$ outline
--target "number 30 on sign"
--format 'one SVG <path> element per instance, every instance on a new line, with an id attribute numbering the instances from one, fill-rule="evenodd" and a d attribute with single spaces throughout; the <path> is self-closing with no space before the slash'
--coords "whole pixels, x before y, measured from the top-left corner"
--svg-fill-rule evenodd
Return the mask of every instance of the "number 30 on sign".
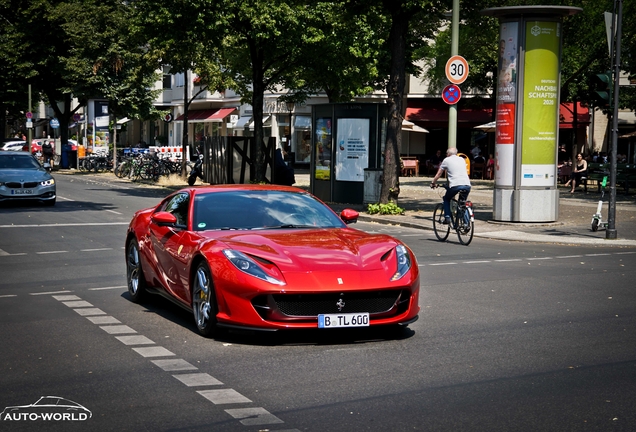
<path id="1" fill-rule="evenodd" d="M 445 69 L 447 78 L 451 83 L 456 84 L 461 84 L 467 79 L 469 71 L 469 67 L 467 62 L 462 56 L 457 55 L 453 56 L 447 61 Z"/>

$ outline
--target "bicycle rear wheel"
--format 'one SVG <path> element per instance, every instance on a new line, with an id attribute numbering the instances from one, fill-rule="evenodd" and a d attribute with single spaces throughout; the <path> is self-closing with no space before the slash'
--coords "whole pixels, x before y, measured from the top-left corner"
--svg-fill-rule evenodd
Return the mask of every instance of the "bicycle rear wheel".
<path id="1" fill-rule="evenodd" d="M 450 230 L 450 225 L 443 225 L 444 217 L 444 213 L 443 204 L 437 204 L 434 211 L 433 218 L 433 226 L 436 237 L 441 241 L 444 241 L 448 238 Z"/>
<path id="2" fill-rule="evenodd" d="M 474 229 L 474 223 L 471 217 L 468 209 L 464 207 L 456 213 L 457 215 L 457 219 L 455 227 L 460 243 L 464 245 L 469 245 L 473 239 Z"/>

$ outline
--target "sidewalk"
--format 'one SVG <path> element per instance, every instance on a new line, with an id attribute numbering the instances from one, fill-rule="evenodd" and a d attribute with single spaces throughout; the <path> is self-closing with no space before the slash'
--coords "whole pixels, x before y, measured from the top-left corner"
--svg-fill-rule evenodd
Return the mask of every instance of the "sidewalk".
<path id="1" fill-rule="evenodd" d="M 636 194 L 625 195 L 622 191 L 617 191 L 616 219 L 615 226 L 618 239 L 607 241 L 605 229 L 601 227 L 597 232 L 592 232 L 591 227 L 592 215 L 595 213 L 600 196 L 595 187 L 589 188 L 586 194 L 581 187 L 575 194 L 569 194 L 569 188 L 559 187 L 560 193 L 558 221 L 551 223 L 534 223 L 496 222 L 492 220 L 494 182 L 485 180 L 472 180 L 472 190 L 469 198 L 473 202 L 475 210 L 475 237 L 515 241 L 612 246 L 627 246 L 636 247 Z M 441 200 L 439 192 L 430 188 L 431 177 L 400 177 L 400 193 L 397 205 L 406 210 L 404 215 L 369 215 L 366 211 L 366 205 L 328 203 L 336 212 L 348 207 L 360 211 L 359 220 L 398 225 L 421 229 L 432 230 L 432 214 L 435 207 Z M 295 173 L 296 187 L 309 188 L 309 174 Z M 602 213 L 604 221 L 607 221 L 609 192 L 606 191 Z"/>

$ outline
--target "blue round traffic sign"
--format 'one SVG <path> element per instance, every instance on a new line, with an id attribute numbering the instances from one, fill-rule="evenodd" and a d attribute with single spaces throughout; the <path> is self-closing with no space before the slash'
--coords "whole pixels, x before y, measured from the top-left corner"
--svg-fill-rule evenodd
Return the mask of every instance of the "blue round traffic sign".
<path id="1" fill-rule="evenodd" d="M 451 84 L 446 86 L 443 90 L 442 94 L 442 98 L 444 102 L 450 105 L 457 103 L 461 97 L 461 90 L 457 85 Z"/>

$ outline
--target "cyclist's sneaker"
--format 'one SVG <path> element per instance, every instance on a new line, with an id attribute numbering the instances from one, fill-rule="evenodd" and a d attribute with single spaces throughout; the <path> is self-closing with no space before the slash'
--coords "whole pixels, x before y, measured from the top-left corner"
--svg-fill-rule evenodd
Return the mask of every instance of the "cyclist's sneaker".
<path id="1" fill-rule="evenodd" d="M 451 219 L 449 217 L 445 217 L 442 222 L 443 225 L 450 225 L 451 223 Z"/>

